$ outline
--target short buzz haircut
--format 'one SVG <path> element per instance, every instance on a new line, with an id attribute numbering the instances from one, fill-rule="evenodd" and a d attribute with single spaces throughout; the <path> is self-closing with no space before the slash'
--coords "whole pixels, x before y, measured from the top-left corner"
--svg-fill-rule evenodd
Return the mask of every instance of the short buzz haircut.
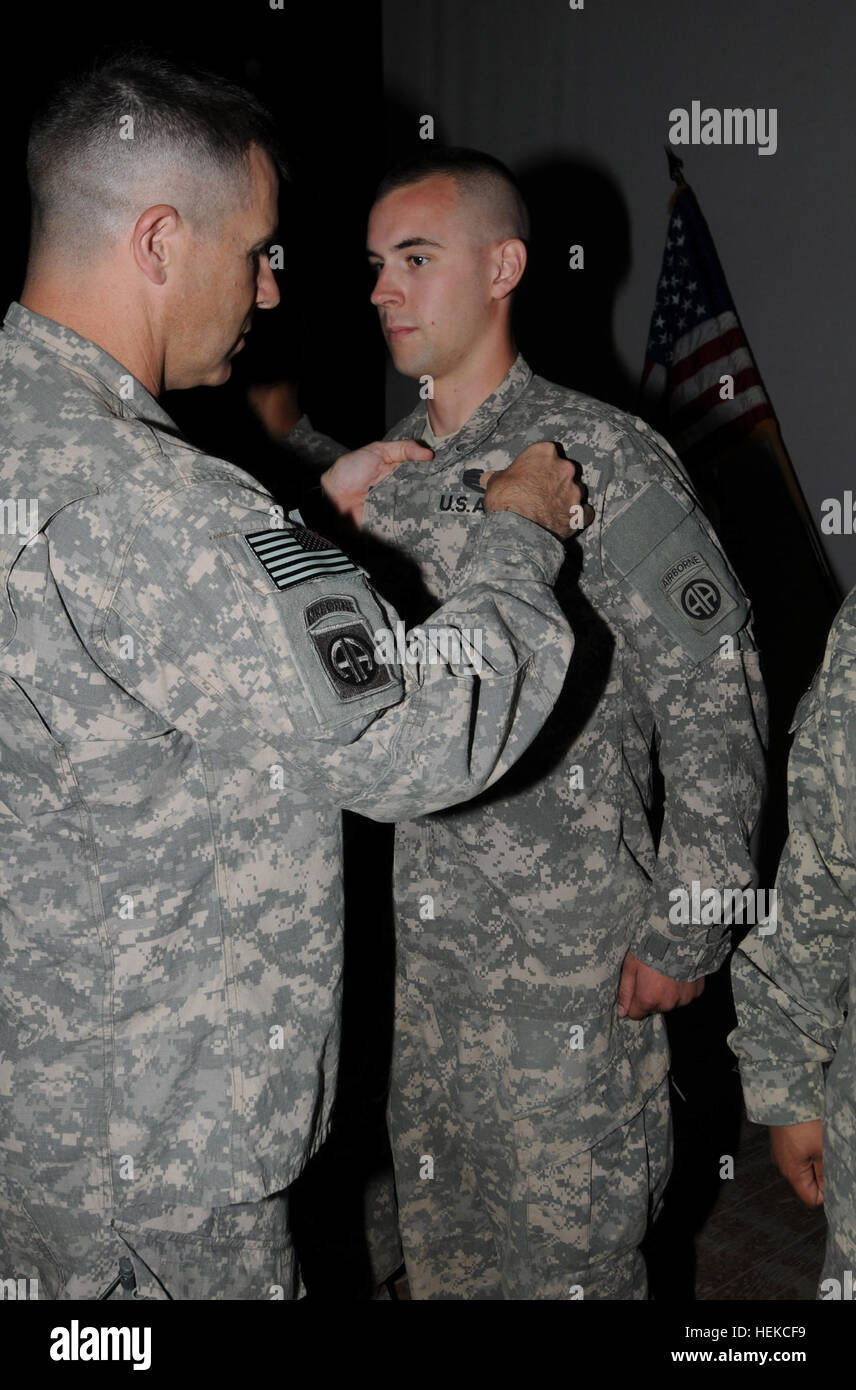
<path id="1" fill-rule="evenodd" d="M 217 75 L 195 67 L 185 67 L 139 46 L 115 51 L 59 84 L 32 122 L 27 153 L 27 173 L 32 203 L 31 254 L 47 251 L 88 259 L 102 252 L 147 207 L 161 202 L 177 208 L 200 236 L 212 235 L 225 213 L 249 192 L 249 150 L 254 144 L 268 155 L 281 177 L 287 177 L 272 117 L 251 93 Z"/>
<path id="2" fill-rule="evenodd" d="M 375 195 L 375 202 L 397 189 L 409 186 L 436 175 L 444 175 L 454 180 L 460 192 L 482 210 L 485 224 L 496 239 L 518 238 L 526 242 L 530 234 L 529 214 L 517 181 L 505 164 L 489 154 L 473 149 L 454 146 L 442 146 L 392 168 L 382 180 Z"/>

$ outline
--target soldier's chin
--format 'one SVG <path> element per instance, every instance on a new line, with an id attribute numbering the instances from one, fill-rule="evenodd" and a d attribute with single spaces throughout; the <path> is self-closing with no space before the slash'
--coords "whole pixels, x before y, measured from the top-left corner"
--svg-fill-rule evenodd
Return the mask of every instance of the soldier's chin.
<path id="1" fill-rule="evenodd" d="M 394 366 L 402 375 L 415 378 L 421 376 L 427 370 L 415 346 L 409 352 L 406 343 L 396 344 L 391 349 L 391 354 Z"/>
<path id="2" fill-rule="evenodd" d="M 205 384 L 211 386 L 218 386 L 224 384 L 230 377 L 232 373 L 232 367 L 231 360 L 227 358 L 221 361 L 206 380 Z"/>

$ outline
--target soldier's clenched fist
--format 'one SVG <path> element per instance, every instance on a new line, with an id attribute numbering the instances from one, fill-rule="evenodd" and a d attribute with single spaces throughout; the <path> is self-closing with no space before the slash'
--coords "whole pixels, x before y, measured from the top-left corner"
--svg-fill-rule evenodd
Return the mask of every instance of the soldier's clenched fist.
<path id="1" fill-rule="evenodd" d="M 562 456 L 554 442 L 539 442 L 530 445 L 519 454 L 508 468 L 500 472 L 486 472 L 481 475 L 481 484 L 486 487 L 485 511 L 512 510 L 535 522 L 563 540 L 580 531 L 593 520 L 594 512 L 586 501 L 586 488 L 577 481 L 578 465 Z"/>

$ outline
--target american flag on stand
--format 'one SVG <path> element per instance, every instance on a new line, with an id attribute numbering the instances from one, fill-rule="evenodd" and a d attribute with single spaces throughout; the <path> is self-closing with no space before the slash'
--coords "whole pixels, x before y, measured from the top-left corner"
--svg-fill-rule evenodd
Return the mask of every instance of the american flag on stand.
<path id="1" fill-rule="evenodd" d="M 708 227 L 690 187 L 680 186 L 672 208 L 641 383 L 646 405 L 657 413 L 657 424 L 686 464 L 700 463 L 732 447 L 765 419 L 775 418 L 740 325 Z M 725 374 L 733 379 L 733 399 L 729 397 L 730 385 L 720 381 Z"/>

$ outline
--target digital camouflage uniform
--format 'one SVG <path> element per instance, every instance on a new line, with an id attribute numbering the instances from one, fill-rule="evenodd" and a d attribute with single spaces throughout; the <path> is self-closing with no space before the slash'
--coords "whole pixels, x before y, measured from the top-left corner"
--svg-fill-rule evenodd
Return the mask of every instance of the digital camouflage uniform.
<path id="1" fill-rule="evenodd" d="M 41 1297 L 99 1297 L 115 1280 L 119 1256 L 131 1256 L 139 1293 L 147 1297 L 289 1297 L 295 1272 L 283 1193 L 325 1135 L 337 1068 L 342 920 L 339 807 L 348 805 L 382 821 L 422 814 L 478 792 L 506 769 L 542 725 L 564 680 L 572 640 L 550 588 L 566 551 L 550 533 L 508 512 L 492 516 L 464 586 L 437 621 L 485 628 L 487 657 L 480 677 L 444 666 L 387 667 L 374 660 L 371 633 L 394 620 L 353 563 L 327 542 L 278 516 L 271 497 L 241 470 L 193 449 L 146 390 L 104 351 L 66 328 L 13 304 L 0 341 L 3 521 L 0 655 L 0 1278 L 38 1278 Z"/>
<path id="2" fill-rule="evenodd" d="M 319 476 L 339 457 L 348 450 L 347 446 L 341 444 L 329 436 L 315 429 L 308 416 L 302 415 L 290 432 L 281 440 L 281 446 L 287 454 L 293 455 L 302 463 L 311 465 L 317 472 Z"/>
<path id="3" fill-rule="evenodd" d="M 824 1203 L 830 1229 L 822 1279 L 835 1279 L 843 1287 L 849 1270 L 851 1295 L 856 1268 L 856 1016 L 848 1004 L 849 985 L 856 972 L 856 589 L 845 599 L 831 631 L 823 662 L 795 713 L 788 776 L 789 835 L 777 873 L 776 931 L 750 933 L 734 956 L 732 974 L 738 1026 L 728 1041 L 738 1055 L 747 1112 L 759 1124 L 780 1125 L 823 1119 Z"/>
<path id="4" fill-rule="evenodd" d="M 403 462 L 366 500 L 363 527 L 417 564 L 425 589 L 417 619 L 456 588 L 486 524 L 479 472 L 505 468 L 528 443 L 553 439 L 581 466 L 597 516 L 563 571 L 557 590 L 575 633 L 575 651 L 565 690 L 542 733 L 518 765 L 492 791 L 463 807 L 399 826 L 396 839 L 397 1019 L 390 1116 L 404 1252 L 414 1298 L 644 1298 L 647 1286 L 638 1244 L 659 1202 L 670 1166 L 669 1061 L 664 1019 L 618 1020 L 616 994 L 627 949 L 664 975 L 691 981 L 720 967 L 730 946 L 726 926 L 671 925 L 671 889 L 745 887 L 755 881 L 747 845 L 762 799 L 766 706 L 744 598 L 672 449 L 642 421 L 537 377 L 519 357 L 501 384 L 458 432 L 439 442 L 432 462 Z M 657 852 L 651 827 L 653 748 L 665 783 L 665 814 Z M 423 437 L 427 411 L 421 404 L 388 437 Z"/>

